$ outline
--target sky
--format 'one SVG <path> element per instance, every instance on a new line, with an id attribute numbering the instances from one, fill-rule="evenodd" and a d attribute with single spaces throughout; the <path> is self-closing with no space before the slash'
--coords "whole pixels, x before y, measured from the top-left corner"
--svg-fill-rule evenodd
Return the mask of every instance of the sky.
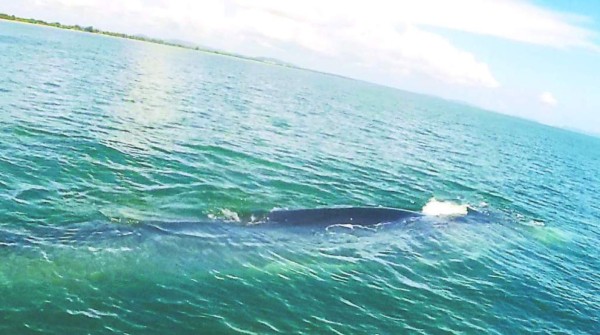
<path id="1" fill-rule="evenodd" d="M 254 0 L 0 0 L 0 12 L 69 24 L 90 25 L 105 30 L 187 41 L 203 46 L 246 55 L 275 58 L 307 68 L 341 75 L 411 91 L 461 101 L 491 110 L 533 120 L 555 126 L 600 134 L 600 1 L 592 0 L 418 0 L 305 0 L 301 1 Z"/>

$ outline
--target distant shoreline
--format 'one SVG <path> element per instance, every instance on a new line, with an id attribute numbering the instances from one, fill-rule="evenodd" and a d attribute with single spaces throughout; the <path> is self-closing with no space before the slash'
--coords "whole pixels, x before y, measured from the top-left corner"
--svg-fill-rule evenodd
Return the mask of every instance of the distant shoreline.
<path id="1" fill-rule="evenodd" d="M 188 45 L 180 43 L 171 42 L 161 39 L 135 35 L 131 35 L 97 29 L 92 26 L 69 25 L 65 25 L 58 22 L 48 22 L 41 20 L 30 18 L 26 18 L 0 13 L 0 20 L 31 24 L 81 32 L 95 34 L 144 42 L 164 45 L 213 54 L 238 58 L 268 64 L 292 68 L 303 69 L 300 67 L 273 59 L 265 59 L 258 57 L 251 57 L 228 52 L 205 48 L 198 46 Z"/>
<path id="2" fill-rule="evenodd" d="M 175 47 L 217 55 L 232 57 L 245 60 L 253 61 L 265 64 L 279 66 L 293 69 L 297 69 L 341 78 L 349 80 L 365 82 L 366 81 L 337 74 L 306 68 L 272 58 L 264 57 L 254 57 L 197 46 L 189 44 L 175 43 L 160 39 L 107 31 L 97 29 L 92 26 L 69 25 L 65 25 L 58 22 L 48 22 L 41 20 L 29 18 L 24 18 L 9 14 L 0 13 L 0 20 L 31 24 L 50 27 L 87 33 L 96 34 L 112 37 L 139 41 Z M 388 87 L 384 85 L 368 82 L 370 84 Z"/>

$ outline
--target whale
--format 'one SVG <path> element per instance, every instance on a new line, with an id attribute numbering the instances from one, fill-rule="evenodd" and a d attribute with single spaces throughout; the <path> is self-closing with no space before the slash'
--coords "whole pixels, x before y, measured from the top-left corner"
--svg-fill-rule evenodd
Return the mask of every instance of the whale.
<path id="1" fill-rule="evenodd" d="M 33 246 L 43 244 L 57 245 L 68 244 L 91 244 L 129 238 L 135 238 L 141 240 L 145 238 L 162 235 L 193 235 L 199 232 L 210 234 L 243 234 L 244 228 L 260 228 L 268 230 L 278 226 L 296 232 L 292 227 L 299 228 L 302 232 L 304 226 L 309 229 L 349 224 L 353 225 L 370 226 L 385 223 L 402 222 L 413 218 L 424 217 L 422 213 L 401 209 L 382 207 L 331 207 L 327 208 L 293 209 L 277 209 L 254 214 L 259 220 L 247 220 L 243 218 L 236 224 L 218 224 L 226 222 L 219 220 L 184 221 L 164 222 L 148 221 L 130 225 L 121 225 L 105 222 L 93 222 L 73 224 L 65 226 L 46 226 L 28 227 L 24 229 L 0 229 L 0 248 L 15 246 Z"/>
<path id="2" fill-rule="evenodd" d="M 276 209 L 269 212 L 266 218 L 266 222 L 279 224 L 299 226 L 299 225 L 320 226 L 327 226 L 345 224 L 349 224 L 369 226 L 384 223 L 390 223 L 420 217 L 424 214 L 407 210 L 383 207 L 334 207 L 332 208 L 294 209 Z"/>

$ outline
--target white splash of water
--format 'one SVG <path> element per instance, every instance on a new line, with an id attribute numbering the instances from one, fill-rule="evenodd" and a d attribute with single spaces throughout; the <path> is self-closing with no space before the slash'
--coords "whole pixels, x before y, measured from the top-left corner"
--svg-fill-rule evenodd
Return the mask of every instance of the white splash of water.
<path id="1" fill-rule="evenodd" d="M 464 205 L 458 204 L 448 201 L 439 201 L 432 197 L 427 204 L 422 208 L 422 214 L 430 216 L 460 216 L 467 215 L 468 211 L 468 205 Z"/>
<path id="2" fill-rule="evenodd" d="M 533 226 L 540 227 L 544 227 L 545 225 L 545 223 L 543 221 L 535 219 L 534 219 L 530 221 L 530 225 Z"/>
<path id="3" fill-rule="evenodd" d="M 235 212 L 231 210 L 227 209 L 222 209 L 221 212 L 225 219 L 225 220 L 230 221 L 239 222 L 241 221 L 238 214 Z"/>

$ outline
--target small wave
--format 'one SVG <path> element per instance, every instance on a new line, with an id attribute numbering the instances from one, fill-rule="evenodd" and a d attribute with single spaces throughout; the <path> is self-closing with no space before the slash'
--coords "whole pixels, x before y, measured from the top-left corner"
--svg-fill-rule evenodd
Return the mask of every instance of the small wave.
<path id="1" fill-rule="evenodd" d="M 537 219 L 526 219 L 523 217 L 518 221 L 523 225 L 533 227 L 545 227 L 546 225 L 544 221 Z"/>
<path id="2" fill-rule="evenodd" d="M 430 216 L 463 216 L 468 214 L 468 205 L 457 204 L 452 202 L 446 201 L 439 201 L 432 197 L 427 204 L 422 208 L 422 214 Z"/>

